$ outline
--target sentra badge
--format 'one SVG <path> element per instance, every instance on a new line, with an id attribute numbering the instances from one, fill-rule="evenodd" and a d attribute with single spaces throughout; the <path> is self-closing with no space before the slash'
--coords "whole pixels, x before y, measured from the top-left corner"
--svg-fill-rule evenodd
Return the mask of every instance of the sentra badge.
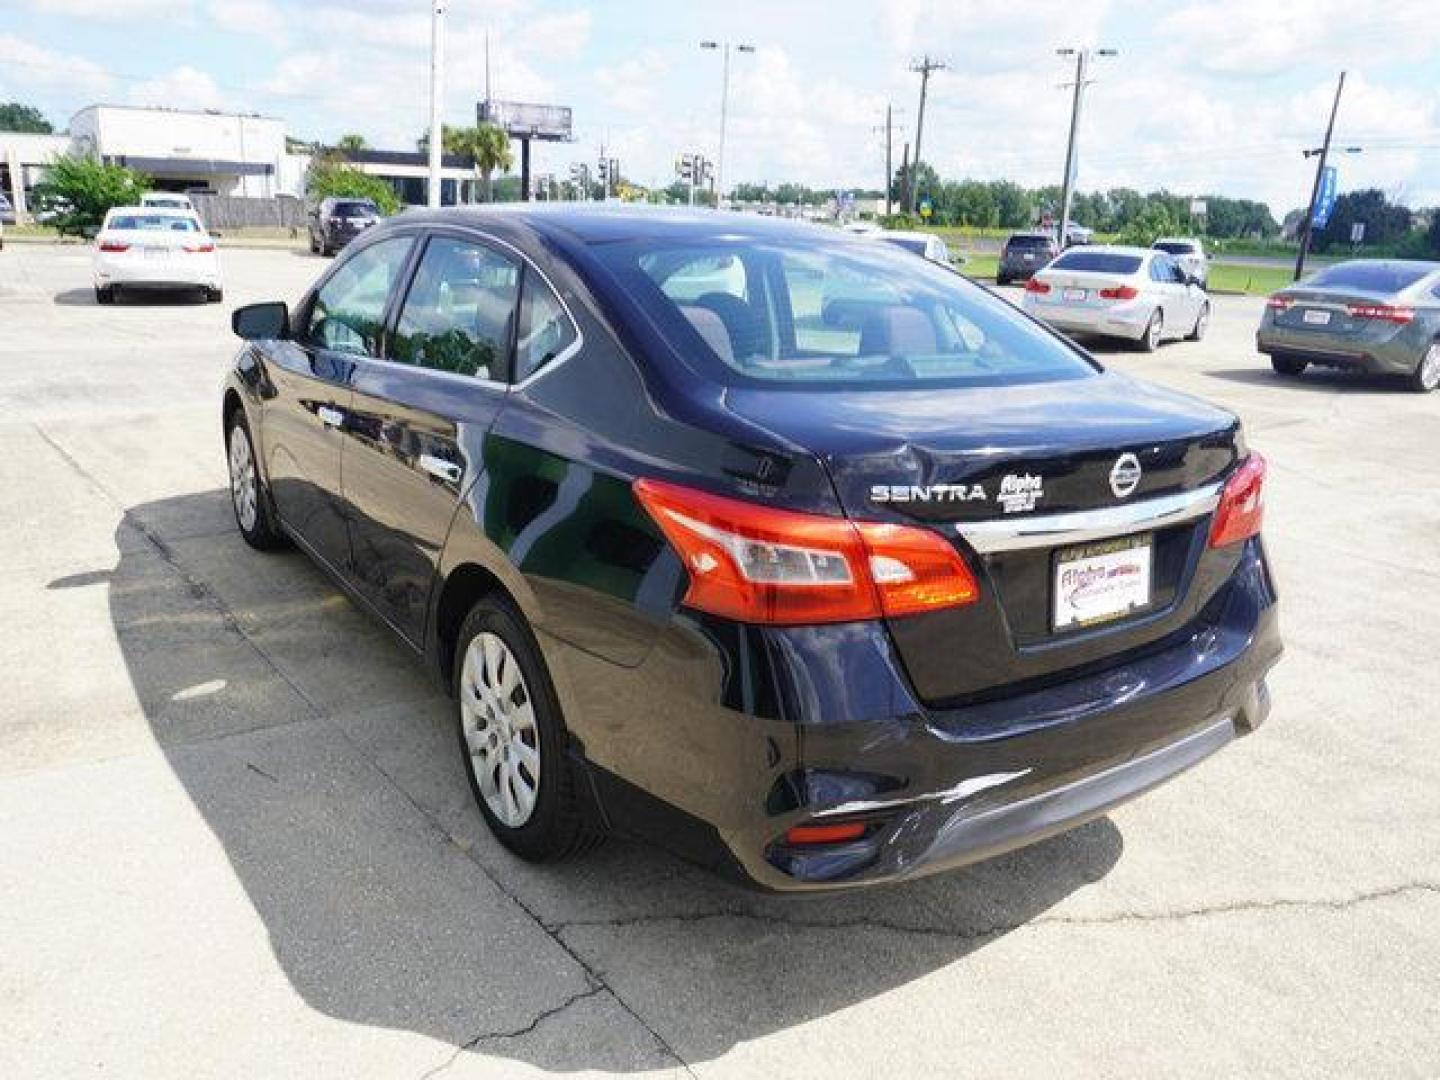
<path id="1" fill-rule="evenodd" d="M 872 485 L 870 489 L 870 501 L 884 503 L 909 502 L 958 502 L 983 501 L 987 497 L 982 484 L 935 484 L 931 485 Z"/>

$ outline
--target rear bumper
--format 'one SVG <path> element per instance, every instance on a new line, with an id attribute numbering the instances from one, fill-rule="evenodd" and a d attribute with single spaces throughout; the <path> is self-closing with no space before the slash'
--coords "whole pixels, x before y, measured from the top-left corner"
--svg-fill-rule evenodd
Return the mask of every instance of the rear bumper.
<path id="1" fill-rule="evenodd" d="M 1256 337 L 1257 351 L 1271 357 L 1301 360 L 1317 365 L 1384 375 L 1408 375 L 1415 371 L 1425 352 L 1426 342 L 1409 342 L 1406 335 L 1397 333 L 1387 340 L 1368 340 L 1362 337 L 1345 338 L 1314 333 L 1301 333 L 1262 327 Z"/>
<path id="2" fill-rule="evenodd" d="M 1126 302 L 1103 307 L 1088 308 L 1068 305 L 1062 302 L 1044 302 L 1034 299 L 1027 293 L 1024 309 L 1030 314 L 1056 329 L 1066 333 L 1099 335 L 1138 340 L 1143 336 L 1154 309 L 1154 305 Z"/>
<path id="3" fill-rule="evenodd" d="M 175 288 L 221 288 L 221 276 L 217 259 L 176 259 L 148 264 L 135 260 L 121 262 L 108 260 L 97 262 L 94 269 L 94 281 L 97 286 L 132 286 L 158 289 Z"/>

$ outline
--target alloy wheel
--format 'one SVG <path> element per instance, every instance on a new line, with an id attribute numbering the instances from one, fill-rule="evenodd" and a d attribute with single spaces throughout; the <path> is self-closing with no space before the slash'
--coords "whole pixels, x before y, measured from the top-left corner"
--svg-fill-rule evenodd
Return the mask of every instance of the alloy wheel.
<path id="1" fill-rule="evenodd" d="M 522 827 L 533 815 L 539 792 L 541 761 L 539 734 L 531 695 L 516 657 L 500 636 L 484 630 L 471 639 L 464 658 L 460 683 L 461 722 L 471 770 L 489 811 L 504 825 L 512 829 Z"/>
<path id="2" fill-rule="evenodd" d="M 248 435 L 243 426 L 236 424 L 231 429 L 230 445 L 228 458 L 232 499 L 237 519 L 242 529 L 247 532 L 254 531 L 258 517 L 258 500 L 255 468 Z"/>
<path id="3" fill-rule="evenodd" d="M 1431 345 L 1422 359 L 1418 374 L 1418 381 L 1421 388 L 1426 391 L 1432 391 L 1440 386 L 1440 341 Z"/>

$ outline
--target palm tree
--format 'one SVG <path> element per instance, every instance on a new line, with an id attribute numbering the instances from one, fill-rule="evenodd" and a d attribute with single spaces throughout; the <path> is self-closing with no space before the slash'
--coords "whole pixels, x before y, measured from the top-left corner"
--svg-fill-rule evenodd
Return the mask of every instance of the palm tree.
<path id="1" fill-rule="evenodd" d="M 493 201 L 493 189 L 492 176 L 496 170 L 507 171 L 512 167 L 514 159 L 507 136 L 503 129 L 491 124 L 482 124 L 474 127 L 454 128 L 443 128 L 443 144 L 446 152 L 470 158 L 484 182 L 486 201 Z"/>
<path id="2" fill-rule="evenodd" d="M 365 138 L 361 135 L 353 133 L 347 133 L 339 138 L 336 142 L 336 148 L 347 153 L 368 149 L 368 144 Z"/>

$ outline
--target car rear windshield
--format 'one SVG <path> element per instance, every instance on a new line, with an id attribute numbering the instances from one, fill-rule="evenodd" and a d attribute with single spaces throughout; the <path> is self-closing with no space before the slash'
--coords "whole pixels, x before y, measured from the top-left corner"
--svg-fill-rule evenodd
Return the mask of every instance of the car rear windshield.
<path id="1" fill-rule="evenodd" d="M 112 217 L 107 225 L 108 229 L 122 231 L 154 231 L 199 232 L 199 225 L 193 218 L 173 215 L 141 215 L 137 214 Z"/>
<path id="2" fill-rule="evenodd" d="M 939 266 L 889 246 L 866 241 L 768 242 L 727 239 L 687 242 L 656 239 L 596 244 L 591 250 L 685 359 L 724 383 L 803 387 L 884 388 L 935 386 L 1004 385 L 1083 378 L 1097 370 L 1084 357 L 984 289 Z"/>
<path id="3" fill-rule="evenodd" d="M 1139 256 L 1089 251 L 1069 251 L 1051 264 L 1051 268 L 1076 271 L 1127 275 L 1135 273 L 1140 267 L 1142 260 Z"/>
<path id="4" fill-rule="evenodd" d="M 1197 253 L 1198 245 L 1187 242 L 1158 242 L 1153 245 L 1154 248 L 1172 255 L 1187 255 Z"/>
<path id="5" fill-rule="evenodd" d="M 1006 244 L 1007 248 L 1032 249 L 1041 249 L 1046 248 L 1052 243 L 1049 237 L 1037 235 L 1016 235 L 1009 238 Z"/>
<path id="6" fill-rule="evenodd" d="M 377 211 L 374 205 L 362 202 L 344 202 L 336 204 L 332 212 L 334 216 L 345 217 L 366 217 L 375 216 Z"/>
<path id="7" fill-rule="evenodd" d="M 885 240 L 893 245 L 910 252 L 923 255 L 927 248 L 927 242 L 924 238 L 888 237 Z"/>
<path id="8" fill-rule="evenodd" d="M 1307 286 L 1349 288 L 1379 293 L 1393 293 L 1406 289 L 1440 267 L 1417 267 L 1378 262 L 1359 261 L 1342 263 L 1324 268 L 1302 284 Z"/>

